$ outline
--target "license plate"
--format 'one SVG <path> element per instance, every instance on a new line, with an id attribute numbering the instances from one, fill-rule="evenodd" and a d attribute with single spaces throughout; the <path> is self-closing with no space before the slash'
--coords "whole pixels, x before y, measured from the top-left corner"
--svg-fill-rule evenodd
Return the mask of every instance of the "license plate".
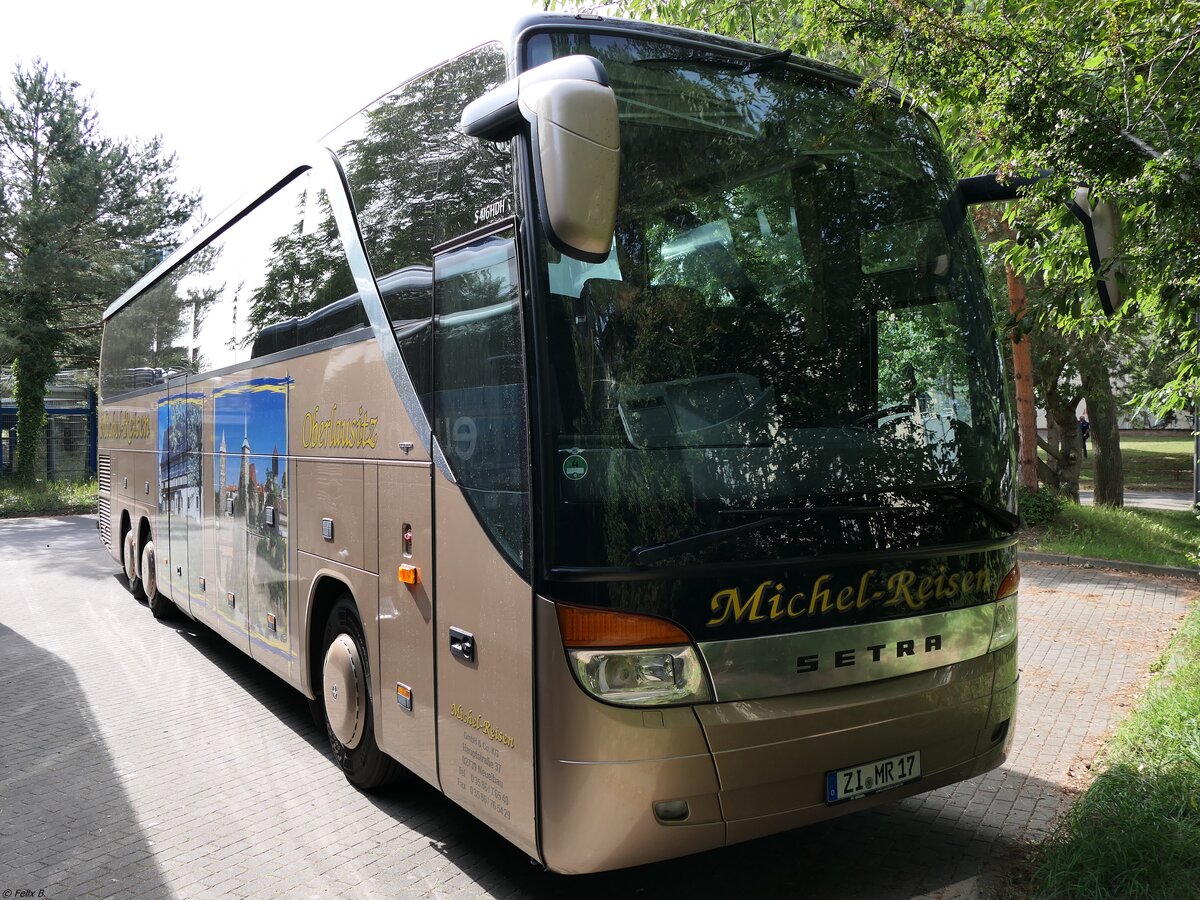
<path id="1" fill-rule="evenodd" d="M 861 797 L 916 780 L 921 776 L 920 751 L 906 753 L 856 766 L 829 772 L 826 776 L 826 804 L 832 804 Z"/>

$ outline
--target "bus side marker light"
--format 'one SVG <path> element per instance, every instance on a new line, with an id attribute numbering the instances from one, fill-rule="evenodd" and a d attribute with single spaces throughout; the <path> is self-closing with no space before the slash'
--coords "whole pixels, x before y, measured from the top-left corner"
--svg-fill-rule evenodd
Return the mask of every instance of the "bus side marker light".
<path id="1" fill-rule="evenodd" d="M 396 683 L 396 694 L 397 704 L 402 708 L 409 711 L 412 711 L 412 691 L 410 687 L 401 683 Z"/>
<path id="2" fill-rule="evenodd" d="M 398 569 L 398 580 L 403 583 L 410 585 L 416 585 L 420 583 L 420 573 L 419 568 L 408 564 L 403 564 Z"/>

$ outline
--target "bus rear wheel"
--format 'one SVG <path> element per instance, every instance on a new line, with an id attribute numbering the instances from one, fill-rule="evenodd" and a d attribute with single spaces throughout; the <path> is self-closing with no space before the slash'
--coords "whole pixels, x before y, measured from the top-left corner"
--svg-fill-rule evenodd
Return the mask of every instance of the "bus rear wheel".
<path id="1" fill-rule="evenodd" d="M 379 788 L 393 780 L 399 772 L 398 764 L 382 752 L 376 743 L 370 692 L 370 669 L 364 632 L 355 606 L 349 595 L 343 595 L 336 603 L 327 621 L 324 635 L 322 672 L 320 688 L 321 707 L 326 730 L 335 760 L 351 783 L 364 790 Z"/>
<path id="2" fill-rule="evenodd" d="M 155 549 L 153 541 L 148 541 L 143 549 L 142 556 L 142 586 L 148 605 L 153 616 L 157 619 L 162 619 L 167 617 L 173 612 L 174 606 L 173 602 L 157 590 Z"/>
<path id="3" fill-rule="evenodd" d="M 122 561 L 130 592 L 140 601 L 145 598 L 142 582 L 138 569 L 137 537 L 132 528 L 126 531 L 123 543 Z"/>

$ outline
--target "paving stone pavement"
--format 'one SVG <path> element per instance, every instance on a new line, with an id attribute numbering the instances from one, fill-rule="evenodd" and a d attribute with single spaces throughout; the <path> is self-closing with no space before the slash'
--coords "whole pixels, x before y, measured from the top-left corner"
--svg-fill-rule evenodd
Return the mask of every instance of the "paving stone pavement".
<path id="1" fill-rule="evenodd" d="M 1020 604 L 1022 689 L 1014 751 L 1005 766 L 972 781 L 816 826 L 711 853 L 627 871 L 571 879 L 544 873 L 514 848 L 416 779 L 374 797 L 357 792 L 338 773 L 300 695 L 203 627 L 182 618 L 160 623 L 127 594 L 88 517 L 0 521 L 0 896 L 87 897 L 605 897 L 624 895 L 815 897 L 974 897 L 994 886 L 1024 843 L 1044 837 L 1087 777 L 1086 763 L 1125 712 L 1196 591 L 1195 583 L 1053 566 L 1025 565 Z"/>

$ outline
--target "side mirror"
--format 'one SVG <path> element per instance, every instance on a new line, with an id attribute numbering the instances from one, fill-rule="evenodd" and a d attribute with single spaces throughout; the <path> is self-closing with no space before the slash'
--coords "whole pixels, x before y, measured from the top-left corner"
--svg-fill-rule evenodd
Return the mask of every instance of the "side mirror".
<path id="1" fill-rule="evenodd" d="M 1102 307 L 1108 316 L 1113 316 L 1123 303 L 1125 290 L 1125 276 L 1123 264 L 1117 257 L 1117 249 L 1119 242 L 1119 216 L 1114 203 L 1102 202 L 1092 206 L 1087 187 L 1078 187 L 1073 200 L 1067 204 L 1068 208 L 1081 222 L 1085 231 L 1091 263 Z"/>
<path id="2" fill-rule="evenodd" d="M 1088 187 L 1078 187 L 1074 199 L 1065 205 L 1079 220 L 1084 228 L 1098 295 L 1104 312 L 1111 317 L 1121 308 L 1125 294 L 1125 275 L 1123 265 L 1117 257 L 1117 249 L 1119 242 L 1119 216 L 1114 204 L 1105 202 L 1091 206 Z M 1037 182 L 1053 174 L 1052 170 L 1043 170 L 1031 177 L 1011 177 L 1001 185 L 995 173 L 958 180 L 959 193 L 964 207 L 980 203 L 1009 201 L 1018 198 L 1018 189 Z"/>
<path id="3" fill-rule="evenodd" d="M 535 179 L 542 220 L 551 243 L 568 256 L 596 264 L 607 259 L 613 242 L 618 194 L 620 147 L 616 100 L 602 63 L 589 56 L 568 56 L 543 64 L 497 87 L 467 105 L 459 121 L 466 134 L 491 141 L 509 140 L 525 122 L 530 126 Z"/>
<path id="4" fill-rule="evenodd" d="M 1019 189 L 1035 183 L 1052 174 L 1049 170 L 1043 170 L 1032 176 L 1011 176 L 1002 183 L 995 173 L 959 179 L 958 183 L 960 194 L 965 205 L 969 206 L 982 203 L 1011 201 L 1017 198 Z"/>

